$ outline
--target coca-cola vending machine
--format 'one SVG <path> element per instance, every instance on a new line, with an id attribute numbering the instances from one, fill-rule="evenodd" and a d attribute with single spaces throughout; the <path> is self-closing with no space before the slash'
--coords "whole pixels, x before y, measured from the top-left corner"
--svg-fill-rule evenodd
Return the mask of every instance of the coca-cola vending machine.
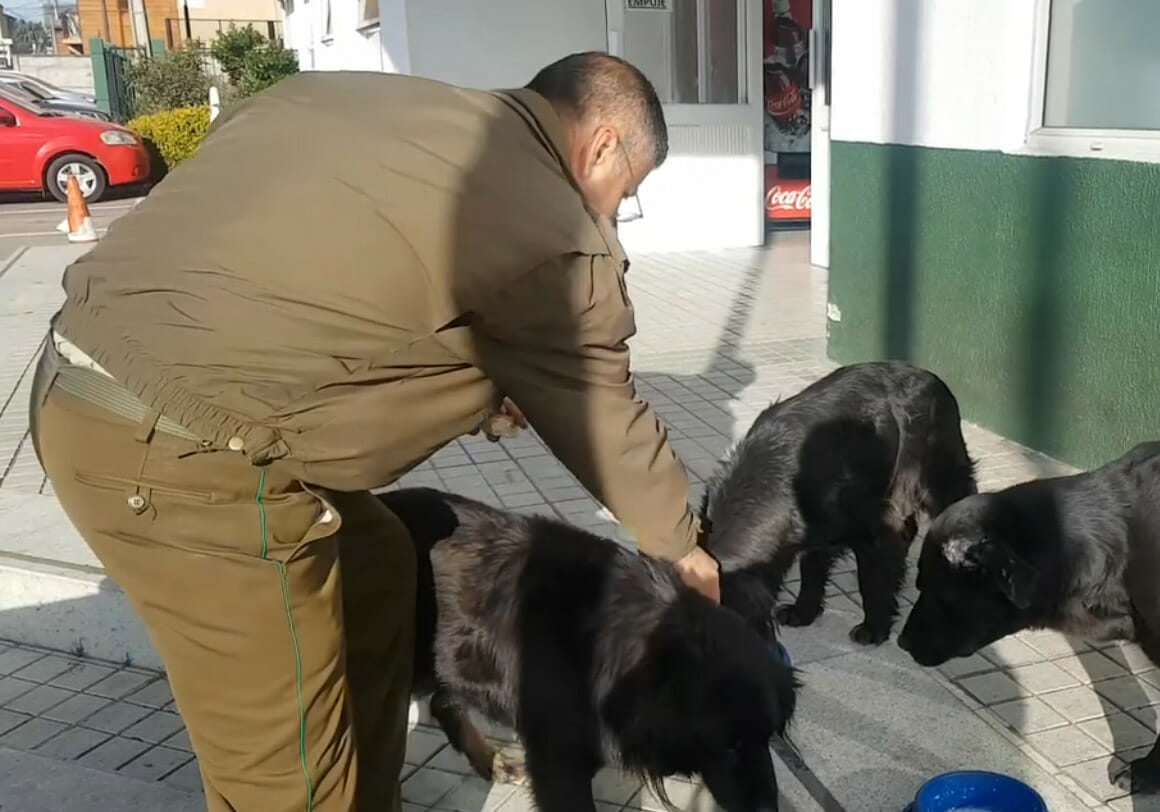
<path id="1" fill-rule="evenodd" d="M 808 225 L 811 215 L 810 160 L 810 140 L 811 118 L 809 78 L 808 31 L 812 24 L 812 0 L 764 0 L 763 34 L 765 189 L 767 219 L 778 225 Z"/>

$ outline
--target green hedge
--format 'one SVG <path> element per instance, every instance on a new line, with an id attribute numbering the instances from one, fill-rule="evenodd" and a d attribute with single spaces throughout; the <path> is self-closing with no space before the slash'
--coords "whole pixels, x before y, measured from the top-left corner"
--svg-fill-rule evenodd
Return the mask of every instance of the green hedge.
<path id="1" fill-rule="evenodd" d="M 167 167 L 171 169 L 194 154 L 206 136 L 210 122 L 208 104 L 162 111 L 137 117 L 128 123 L 128 127 L 154 146 L 164 161 Z"/>

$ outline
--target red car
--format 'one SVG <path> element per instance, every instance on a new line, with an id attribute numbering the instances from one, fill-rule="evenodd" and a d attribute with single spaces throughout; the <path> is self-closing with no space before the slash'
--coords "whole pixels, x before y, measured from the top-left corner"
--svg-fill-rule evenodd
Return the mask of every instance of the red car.
<path id="1" fill-rule="evenodd" d="M 109 187 L 146 183 L 150 176 L 150 158 L 140 137 L 122 126 L 93 119 L 40 110 L 0 90 L 0 192 L 29 191 L 45 191 L 60 201 L 66 200 L 68 174 L 76 174 L 81 191 L 87 202 L 93 202 L 101 198 Z"/>

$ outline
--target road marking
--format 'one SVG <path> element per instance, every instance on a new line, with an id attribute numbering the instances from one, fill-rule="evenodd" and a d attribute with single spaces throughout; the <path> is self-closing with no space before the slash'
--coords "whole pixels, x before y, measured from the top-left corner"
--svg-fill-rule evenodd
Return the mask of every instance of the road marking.
<path id="1" fill-rule="evenodd" d="M 30 232 L 18 232 L 10 233 L 0 232 L 0 239 L 17 238 L 42 237 L 51 236 L 60 236 L 62 232 L 55 230 L 50 231 Z M 107 227 L 96 228 L 97 233 L 103 232 L 107 232 Z"/>
<path id="2" fill-rule="evenodd" d="M 0 211 L 5 215 L 26 215 L 49 214 L 67 209 L 66 203 L 57 205 L 47 205 L 41 208 L 11 209 L 0 206 Z M 97 212 L 104 211 L 127 210 L 133 208 L 137 201 L 126 203 L 93 204 L 89 210 Z"/>

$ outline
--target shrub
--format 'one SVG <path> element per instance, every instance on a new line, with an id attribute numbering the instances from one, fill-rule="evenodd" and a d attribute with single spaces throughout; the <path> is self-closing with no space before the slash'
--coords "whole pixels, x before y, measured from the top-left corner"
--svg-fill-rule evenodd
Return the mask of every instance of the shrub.
<path id="1" fill-rule="evenodd" d="M 211 81 L 206 71 L 204 59 L 199 43 L 195 42 L 185 48 L 165 52 L 153 58 L 138 59 L 130 63 L 128 79 L 135 97 L 134 113 L 138 116 L 206 104 Z"/>
<path id="2" fill-rule="evenodd" d="M 201 104 L 139 116 L 128 123 L 129 127 L 155 148 L 170 169 L 193 155 L 204 139 L 209 127 L 209 106 Z"/>
<path id="3" fill-rule="evenodd" d="M 299 70 L 297 54 L 278 43 L 269 41 L 250 25 L 240 28 L 232 28 L 219 35 L 211 47 L 211 53 L 229 79 L 232 101 L 255 94 Z"/>
<path id="4" fill-rule="evenodd" d="M 242 28 L 232 27 L 218 36 L 211 46 L 211 53 L 227 76 L 231 84 L 237 85 L 241 82 L 246 62 L 249 54 L 265 45 L 265 37 L 251 26 L 250 24 Z"/>

